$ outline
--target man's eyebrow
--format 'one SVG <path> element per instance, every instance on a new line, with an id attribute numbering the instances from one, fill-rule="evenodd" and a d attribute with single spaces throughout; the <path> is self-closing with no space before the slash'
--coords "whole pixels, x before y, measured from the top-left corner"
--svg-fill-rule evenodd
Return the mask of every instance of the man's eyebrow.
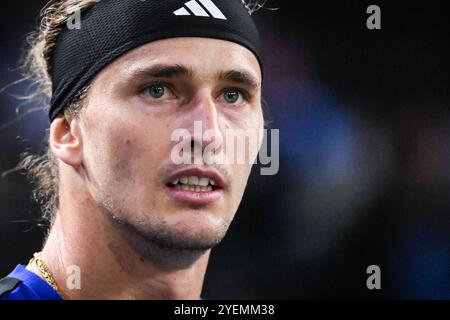
<path id="1" fill-rule="evenodd" d="M 220 73 L 218 77 L 219 80 L 233 82 L 244 85 L 256 90 L 259 86 L 259 83 L 257 79 L 250 73 L 246 71 L 240 70 L 228 70 L 230 71 L 225 71 Z"/>
<path id="2" fill-rule="evenodd" d="M 160 65 L 155 65 L 150 67 L 136 70 L 132 73 L 133 77 L 136 76 L 144 76 L 158 78 L 164 78 L 187 77 L 192 77 L 192 70 L 184 66 L 178 64 L 170 65 L 162 64 L 158 64 Z"/>
<path id="3" fill-rule="evenodd" d="M 193 70 L 185 66 L 178 64 L 159 64 L 146 68 L 138 69 L 132 72 L 132 77 L 142 77 L 165 78 L 173 78 L 180 77 L 193 78 Z M 249 72 L 244 70 L 230 70 L 226 71 L 223 71 L 218 74 L 217 79 L 220 81 L 225 81 L 232 82 L 243 85 L 255 90 L 259 87 L 259 83 L 257 79 Z"/>

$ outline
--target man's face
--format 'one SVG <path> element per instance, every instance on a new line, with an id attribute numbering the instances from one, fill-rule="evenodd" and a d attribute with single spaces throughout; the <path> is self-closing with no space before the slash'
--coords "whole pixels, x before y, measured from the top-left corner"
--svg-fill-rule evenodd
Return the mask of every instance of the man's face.
<path id="1" fill-rule="evenodd" d="M 211 159 L 218 155 L 227 153 L 226 131 L 253 130 L 257 132 L 263 128 L 263 116 L 261 106 L 261 71 L 257 60 L 251 52 L 242 46 L 231 42 L 204 38 L 175 38 L 153 42 L 140 47 L 122 56 L 99 73 L 92 83 L 86 107 L 80 115 L 83 141 L 83 163 L 86 174 L 86 187 L 95 202 L 102 208 L 149 240 L 161 246 L 182 249 L 207 249 L 218 243 L 224 236 L 243 196 L 253 160 L 247 157 L 245 164 L 238 164 L 234 161 L 226 164 L 175 164 L 173 160 L 173 148 L 181 142 L 172 140 L 172 134 L 177 129 L 184 128 L 192 135 L 192 139 L 182 141 L 187 151 L 194 139 L 194 121 L 201 121 L 201 130 L 213 132 L 218 144 L 215 153 L 210 154 Z M 208 178 L 208 186 L 201 188 L 186 186 L 197 182 L 195 176 Z M 197 139 L 192 145 L 192 155 L 201 141 Z M 259 144 L 251 152 L 256 155 Z M 203 139 L 203 149 L 209 142 Z M 178 181 L 178 187 L 172 183 Z"/>

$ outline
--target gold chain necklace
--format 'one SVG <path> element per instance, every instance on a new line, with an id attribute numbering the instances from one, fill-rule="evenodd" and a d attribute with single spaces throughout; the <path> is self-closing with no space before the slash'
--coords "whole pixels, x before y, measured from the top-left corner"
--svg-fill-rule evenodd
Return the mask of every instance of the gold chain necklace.
<path id="1" fill-rule="evenodd" d="M 59 290 L 55 280 L 52 274 L 42 258 L 41 252 L 36 252 L 30 260 L 30 264 L 34 262 L 35 262 L 42 276 L 47 283 L 62 297 L 63 297 L 60 291 Z"/>

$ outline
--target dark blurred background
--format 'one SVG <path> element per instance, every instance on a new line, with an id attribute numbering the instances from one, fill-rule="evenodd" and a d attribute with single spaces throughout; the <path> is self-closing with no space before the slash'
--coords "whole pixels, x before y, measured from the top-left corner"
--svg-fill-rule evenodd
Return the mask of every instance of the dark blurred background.
<path id="1" fill-rule="evenodd" d="M 408 1 L 270 1 L 267 5 L 280 10 L 261 10 L 254 14 L 264 40 L 266 64 L 264 95 L 272 128 L 280 128 L 280 170 L 276 176 L 260 176 L 257 166 L 253 172 L 241 206 L 224 242 L 214 250 L 206 277 L 203 296 L 207 299 L 249 298 L 296 299 L 352 298 L 375 299 L 450 299 L 450 65 L 449 16 L 443 2 L 428 1 L 418 4 Z M 41 245 L 44 230 L 35 224 L 40 210 L 30 199 L 30 186 L 21 173 L 12 173 L 0 179 L 0 276 L 9 273 L 17 263 L 25 263 Z M 27 83 L 21 83 L 10 87 L 0 94 L 0 173 L 15 168 L 22 151 L 39 152 L 48 123 L 47 116 L 41 112 L 31 112 L 33 105 L 23 105 L 13 95 L 25 93 Z M 36 27 L 38 13 L 46 1 L 40 0 L 2 1 L 0 13 L 0 88 L 20 79 L 17 64 L 26 35 Z M 371 3 L 381 7 L 381 30 L 368 30 L 366 9 Z M 368 290 L 366 268 L 374 264 L 381 268 L 381 290 Z"/>

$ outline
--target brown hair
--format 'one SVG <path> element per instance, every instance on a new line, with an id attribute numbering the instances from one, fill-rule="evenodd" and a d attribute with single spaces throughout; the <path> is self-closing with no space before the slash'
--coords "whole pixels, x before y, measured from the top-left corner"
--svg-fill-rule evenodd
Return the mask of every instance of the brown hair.
<path id="1" fill-rule="evenodd" d="M 65 24 L 71 17 L 71 8 L 87 9 L 101 0 L 62 0 L 60 1 L 50 1 L 41 11 L 41 20 L 39 28 L 28 36 L 27 41 L 28 47 L 22 60 L 21 65 L 25 79 L 30 81 L 36 88 L 32 94 L 28 95 L 26 99 L 35 99 L 43 103 L 43 112 L 48 112 L 52 89 L 50 58 L 56 43 L 57 38 Z M 46 144 L 43 153 L 37 155 L 26 153 L 22 153 L 18 168 L 26 172 L 28 179 L 33 182 L 33 189 L 32 194 L 33 198 L 41 207 L 43 218 L 52 224 L 54 220 L 59 204 L 59 186 L 58 164 L 48 144 L 48 129 L 45 138 Z M 65 110 L 64 113 L 77 117 L 84 104 L 89 88 L 85 87 L 78 93 Z"/>
<path id="2" fill-rule="evenodd" d="M 67 22 L 72 16 L 73 8 L 85 10 L 102 0 L 56 0 L 48 3 L 41 11 L 41 20 L 39 28 L 27 38 L 28 46 L 21 64 L 25 79 L 31 82 L 37 90 L 25 98 L 30 99 L 37 99 L 43 103 L 43 111 L 48 112 L 52 90 L 51 69 L 50 60 L 57 38 Z M 59 205 L 59 184 L 58 163 L 49 146 L 48 130 L 45 138 L 46 145 L 42 154 L 36 155 L 23 153 L 17 168 L 25 171 L 29 180 L 33 181 L 33 199 L 40 205 L 44 220 L 48 220 L 51 226 L 53 222 Z M 74 98 L 64 110 L 64 114 L 73 117 L 77 117 L 84 106 L 88 95 L 89 86 L 85 86 Z M 241 0 L 250 14 L 262 7 L 266 0 Z"/>

